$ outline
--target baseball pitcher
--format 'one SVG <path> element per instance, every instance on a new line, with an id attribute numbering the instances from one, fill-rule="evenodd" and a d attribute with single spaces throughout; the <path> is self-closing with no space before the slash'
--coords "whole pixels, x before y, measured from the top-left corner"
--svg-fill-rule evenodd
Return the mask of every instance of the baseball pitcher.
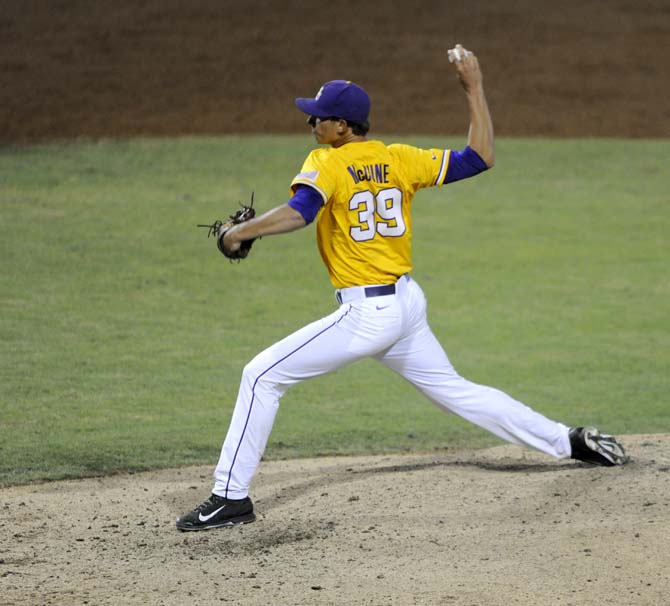
<path id="1" fill-rule="evenodd" d="M 499 390 L 470 382 L 457 373 L 427 322 L 425 297 L 419 284 L 411 277 L 412 202 L 420 188 L 437 187 L 480 174 L 494 165 L 494 134 L 477 56 L 460 45 L 448 52 L 467 98 L 470 121 L 466 145 L 463 150 L 425 149 L 368 139 L 370 96 L 354 82 L 339 80 L 324 83 L 314 98 L 296 98 L 297 108 L 305 113 L 319 148 L 310 153 L 291 184 L 289 201 L 257 217 L 247 211 L 244 220 L 213 224 L 219 250 L 232 259 L 246 258 L 252 242 L 259 237 L 290 232 L 315 222 L 318 247 L 334 288 L 337 305 L 333 313 L 308 325 L 258 354 L 244 369 L 234 412 L 215 472 L 212 494 L 202 503 L 176 521 L 177 528 L 188 532 L 251 522 L 256 518 L 248 491 L 266 445 L 282 395 L 296 383 L 328 373 L 370 356 L 413 384 L 422 393 L 443 410 L 453 412 L 509 442 L 533 448 L 559 459 L 570 457 L 602 466 L 622 465 L 628 458 L 618 440 L 593 428 L 571 427 L 547 418 Z"/>

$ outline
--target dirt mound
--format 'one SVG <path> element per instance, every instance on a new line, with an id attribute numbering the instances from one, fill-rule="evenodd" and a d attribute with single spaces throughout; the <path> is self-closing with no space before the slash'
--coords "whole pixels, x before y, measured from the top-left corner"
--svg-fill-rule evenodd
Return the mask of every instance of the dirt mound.
<path id="1" fill-rule="evenodd" d="M 224 602 L 239 605 L 369 604 L 418 605 L 619 605 L 654 606 L 667 603 L 670 585 L 666 551 L 670 541 L 670 435 L 624 437 L 633 462 L 621 468 L 602 468 L 553 459 L 509 445 L 481 451 L 408 456 L 339 458 L 263 463 L 253 490 L 259 520 L 252 525 L 200 533 L 179 533 L 173 525 L 176 517 L 202 500 L 211 486 L 211 468 L 195 468 L 12 488 L 3 491 L 0 569 L 2 604 L 196 604 Z"/>
<path id="2" fill-rule="evenodd" d="M 415 133 L 466 135 L 467 119 L 464 98 L 446 59 L 446 49 L 459 41 L 476 51 L 483 66 L 490 103 L 498 135 L 670 137 L 670 78 L 670 6 L 666 0 L 611 1 L 583 0 L 539 4 L 531 0 L 477 2 L 430 0 L 365 2 L 337 0 L 319 5 L 271 0 L 249 3 L 213 0 L 120 0 L 113 2 L 3 0 L 0 16 L 0 142 L 25 141 L 49 138 L 238 133 L 305 133 L 304 117 L 293 107 L 293 97 L 313 95 L 323 81 L 340 78 L 355 80 L 369 90 L 373 100 L 373 132 L 394 134 Z"/>

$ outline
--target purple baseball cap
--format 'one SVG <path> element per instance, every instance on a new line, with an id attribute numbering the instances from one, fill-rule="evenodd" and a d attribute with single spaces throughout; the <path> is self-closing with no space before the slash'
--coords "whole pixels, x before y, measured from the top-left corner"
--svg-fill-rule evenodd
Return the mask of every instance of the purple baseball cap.
<path id="1" fill-rule="evenodd" d="M 306 114 L 321 118 L 332 117 L 338 117 L 359 124 L 367 123 L 370 110 L 370 99 L 365 90 L 351 81 L 335 80 L 326 83 L 322 86 L 314 98 L 295 98 L 295 105 Z"/>

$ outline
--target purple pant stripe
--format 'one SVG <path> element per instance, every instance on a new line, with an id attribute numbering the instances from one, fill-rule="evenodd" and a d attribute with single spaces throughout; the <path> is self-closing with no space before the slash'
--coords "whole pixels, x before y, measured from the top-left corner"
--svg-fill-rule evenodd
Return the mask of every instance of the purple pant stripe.
<path id="1" fill-rule="evenodd" d="M 338 324 L 349 312 L 351 308 L 351 306 L 340 318 L 289 353 L 273 364 L 257 376 L 252 388 L 252 396 L 247 416 L 242 433 L 231 464 L 228 474 L 228 480 L 226 484 L 225 496 L 227 499 L 232 472 L 234 466 L 245 435 L 252 411 L 255 397 L 255 388 L 259 380 L 268 372 L 276 366 L 306 346 L 320 336 Z"/>

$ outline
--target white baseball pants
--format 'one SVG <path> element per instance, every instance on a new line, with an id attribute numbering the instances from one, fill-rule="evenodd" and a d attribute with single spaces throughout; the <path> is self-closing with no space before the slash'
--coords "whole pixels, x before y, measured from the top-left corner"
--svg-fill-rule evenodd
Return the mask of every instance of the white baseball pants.
<path id="1" fill-rule="evenodd" d="M 280 399 L 287 389 L 298 382 L 334 371 L 365 357 L 372 357 L 401 375 L 443 410 L 455 413 L 507 441 L 536 449 L 557 458 L 568 458 L 571 452 L 567 426 L 550 420 L 499 390 L 470 382 L 457 373 L 427 323 L 425 297 L 419 285 L 407 275 L 396 283 L 396 294 L 366 297 L 365 287 L 354 287 L 337 291 L 341 305 L 337 311 L 301 329 L 260 353 L 245 367 L 233 416 L 214 475 L 215 480 L 214 493 L 232 499 L 245 498 L 258 467 L 273 425 Z"/>

